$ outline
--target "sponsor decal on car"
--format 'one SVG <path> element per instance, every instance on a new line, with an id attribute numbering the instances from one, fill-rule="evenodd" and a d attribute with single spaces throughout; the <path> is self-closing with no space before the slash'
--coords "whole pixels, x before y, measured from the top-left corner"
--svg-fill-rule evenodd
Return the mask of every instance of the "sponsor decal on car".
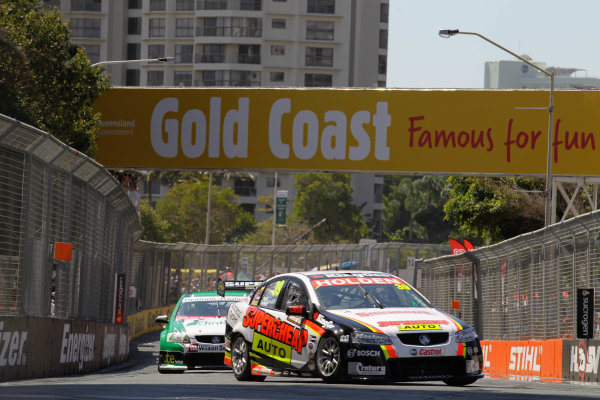
<path id="1" fill-rule="evenodd" d="M 430 325 L 434 324 L 443 325 L 447 325 L 451 323 L 446 320 L 411 320 L 407 321 L 405 320 L 403 321 L 381 321 L 377 323 L 379 327 L 396 326 L 400 326 L 405 325 L 403 326 L 418 325 Z"/>
<path id="2" fill-rule="evenodd" d="M 311 281 L 312 285 L 316 288 L 326 286 L 334 286 L 357 285 L 384 284 L 404 285 L 404 282 L 398 278 L 381 277 L 365 278 L 358 278 L 354 277 L 350 278 L 346 277 L 346 278 L 321 279 Z M 407 285 L 406 287 L 408 290 L 409 288 Z"/>
<path id="3" fill-rule="evenodd" d="M 302 354 L 302 349 L 306 346 L 308 339 L 308 334 L 307 330 L 294 326 L 274 317 L 267 313 L 255 307 L 249 307 L 246 312 L 242 321 L 242 326 L 255 330 L 255 337 L 257 332 L 264 336 L 273 339 L 288 345 L 295 349 L 300 354 Z"/>
<path id="4" fill-rule="evenodd" d="M 415 348 L 411 348 L 410 353 L 411 356 L 441 356 L 442 354 L 442 350 L 441 348 L 437 348 L 427 349 L 423 348 L 419 349 Z"/>
<path id="5" fill-rule="evenodd" d="M 349 349 L 347 352 L 347 357 L 349 358 L 362 357 L 380 357 L 381 353 L 381 352 L 377 350 L 353 349 Z"/>
<path id="6" fill-rule="evenodd" d="M 334 324 L 332 321 L 328 320 L 321 314 L 319 314 L 316 319 L 316 322 L 320 323 L 324 328 L 332 328 Z"/>
<path id="7" fill-rule="evenodd" d="M 292 363 L 291 362 L 291 353 L 292 347 L 288 345 L 283 344 L 273 339 L 267 337 L 258 333 L 255 333 L 253 339 L 252 346 L 252 350 L 260 353 L 265 354 L 273 358 L 288 364 Z"/>
<path id="8" fill-rule="evenodd" d="M 442 329 L 440 325 L 438 324 L 416 324 L 408 325 L 402 324 L 404 325 L 398 325 L 399 332 L 400 331 L 412 331 L 431 330 L 440 330 Z"/>
<path id="9" fill-rule="evenodd" d="M 349 374 L 356 375 L 376 375 L 380 376 L 386 374 L 385 366 L 371 365 L 365 365 L 360 362 L 348 362 L 348 368 Z"/>

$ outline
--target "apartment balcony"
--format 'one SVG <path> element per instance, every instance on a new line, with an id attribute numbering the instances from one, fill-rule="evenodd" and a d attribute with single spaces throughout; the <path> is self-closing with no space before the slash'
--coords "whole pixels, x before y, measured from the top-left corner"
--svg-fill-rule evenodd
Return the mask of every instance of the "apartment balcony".
<path id="1" fill-rule="evenodd" d="M 262 0 L 197 0 L 196 5 L 196 10 L 239 10 L 258 11 L 262 11 Z"/>
<path id="2" fill-rule="evenodd" d="M 235 55 L 207 54 L 202 55 L 196 55 L 196 63 L 215 63 L 220 64 L 224 63 L 235 64 L 261 64 L 261 59 L 260 55 L 249 55 L 243 54 Z"/>
<path id="3" fill-rule="evenodd" d="M 262 27 L 200 27 L 196 29 L 196 37 L 247 37 L 258 38 L 262 37 Z"/>

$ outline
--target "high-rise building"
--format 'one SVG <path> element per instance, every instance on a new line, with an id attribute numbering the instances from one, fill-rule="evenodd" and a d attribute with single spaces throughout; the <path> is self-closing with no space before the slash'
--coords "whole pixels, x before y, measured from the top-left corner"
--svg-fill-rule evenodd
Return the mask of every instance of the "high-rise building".
<path id="1" fill-rule="evenodd" d="M 385 87 L 386 80 L 389 0 L 105 0 L 55 0 L 46 2 L 58 6 L 65 17 L 71 21 L 73 43 L 84 47 L 91 62 L 174 57 L 169 63 L 134 63 L 105 65 L 114 86 L 257 87 Z M 233 186 L 243 205 L 260 221 L 271 216 L 256 207 L 258 195 L 273 196 L 274 185 L 288 191 L 288 208 L 292 206 L 294 194 L 293 173 L 279 173 L 276 184 L 274 173 L 252 172 L 253 179 L 238 177 L 222 184 Z M 353 174 L 354 203 L 362 206 L 366 221 L 372 226 L 376 237 L 381 234 L 381 218 L 383 177 L 369 174 Z"/>
<path id="2" fill-rule="evenodd" d="M 484 89 L 540 89 L 549 88 L 551 84 L 550 79 L 546 74 L 519 60 L 502 60 L 500 61 L 489 61 L 485 63 L 484 84 Z M 591 89 L 600 87 L 600 79 L 586 76 L 585 70 L 578 68 L 548 67 L 544 62 L 533 62 L 530 57 L 525 55 L 524 58 L 532 62 L 539 67 L 549 72 L 553 72 L 555 76 L 555 89 Z"/>

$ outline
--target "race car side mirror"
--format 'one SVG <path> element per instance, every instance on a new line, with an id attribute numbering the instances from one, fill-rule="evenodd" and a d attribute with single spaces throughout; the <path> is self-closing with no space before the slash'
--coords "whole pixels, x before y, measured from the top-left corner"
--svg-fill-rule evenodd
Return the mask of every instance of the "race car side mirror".
<path id="1" fill-rule="evenodd" d="M 163 323 L 165 324 L 169 322 L 168 317 L 167 315 L 159 315 L 158 317 L 157 315 L 155 322 L 158 323 Z"/>
<path id="2" fill-rule="evenodd" d="M 286 312 L 287 315 L 296 315 L 306 317 L 308 316 L 308 312 L 305 306 L 299 305 L 301 306 L 291 306 L 287 307 Z"/>

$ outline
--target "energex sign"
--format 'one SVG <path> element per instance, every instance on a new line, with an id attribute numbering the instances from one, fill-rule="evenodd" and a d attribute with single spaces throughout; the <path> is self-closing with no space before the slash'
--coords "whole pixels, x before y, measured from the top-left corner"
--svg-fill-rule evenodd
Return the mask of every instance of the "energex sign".
<path id="1" fill-rule="evenodd" d="M 585 289 L 577 288 L 577 338 L 584 339 L 590 339 L 594 337 L 594 289 Z"/>

